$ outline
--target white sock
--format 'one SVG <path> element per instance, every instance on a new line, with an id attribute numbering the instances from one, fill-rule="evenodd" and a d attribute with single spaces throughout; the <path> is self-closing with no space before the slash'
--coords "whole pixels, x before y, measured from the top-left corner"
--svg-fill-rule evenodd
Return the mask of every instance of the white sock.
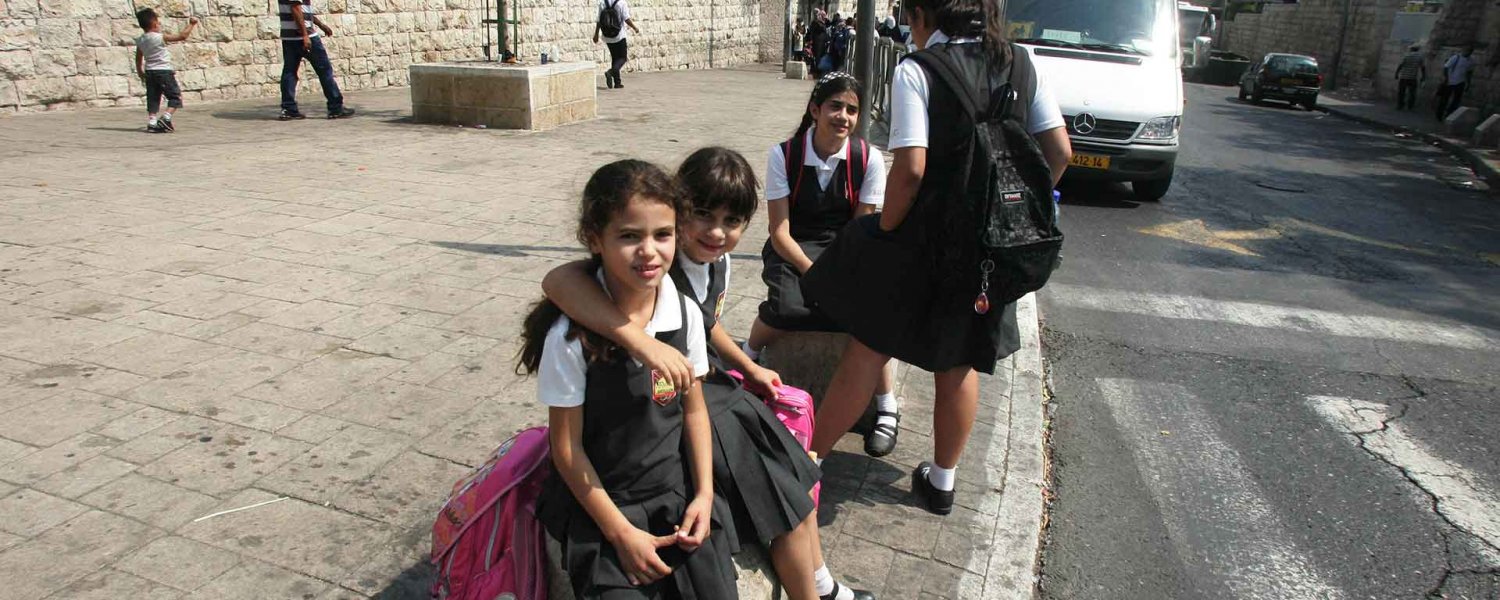
<path id="1" fill-rule="evenodd" d="M 836 585 L 826 564 L 814 572 L 815 591 L 820 596 L 824 596 L 832 593 Z"/>
<path id="2" fill-rule="evenodd" d="M 741 347 L 744 353 L 753 361 L 758 360 L 761 351 L 752 348 L 747 340 L 742 343 Z"/>
<path id="3" fill-rule="evenodd" d="M 938 466 L 932 462 L 930 468 L 928 475 L 928 480 L 937 490 L 944 491 L 953 491 L 955 486 L 956 476 L 956 467 L 952 469 L 945 469 Z"/>
<path id="4" fill-rule="evenodd" d="M 154 116 L 150 116 L 152 117 L 148 117 L 148 126 L 154 126 L 158 123 L 158 118 Z"/>
<path id="5" fill-rule="evenodd" d="M 163 113 L 160 118 L 166 121 L 171 121 L 172 119 L 172 114 L 170 113 Z"/>
<path id="6" fill-rule="evenodd" d="M 824 459 L 820 457 L 814 459 L 815 463 L 820 467 L 821 467 L 824 461 Z"/>
<path id="7" fill-rule="evenodd" d="M 877 410 L 882 412 L 899 413 L 899 402 L 894 393 L 890 392 L 876 395 Z M 892 427 L 896 427 L 898 422 L 896 417 L 882 415 L 877 417 L 877 425 L 888 425 Z"/>

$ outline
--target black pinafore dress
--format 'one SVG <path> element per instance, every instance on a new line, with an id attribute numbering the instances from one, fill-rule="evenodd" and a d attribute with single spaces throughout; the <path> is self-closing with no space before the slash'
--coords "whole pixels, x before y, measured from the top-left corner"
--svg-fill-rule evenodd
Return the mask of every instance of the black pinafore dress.
<path id="1" fill-rule="evenodd" d="M 826 189 L 820 188 L 816 167 L 805 165 L 806 139 L 814 133 L 809 129 L 803 136 L 783 142 L 783 154 L 787 159 L 787 174 L 792 190 L 788 198 L 790 235 L 814 264 L 854 216 L 868 152 L 867 142 L 857 137 L 849 138 L 846 157 L 835 170 Z M 767 287 L 767 299 L 760 304 L 758 317 L 765 324 L 784 331 L 844 331 L 839 325 L 805 300 L 800 282 L 803 275 L 776 251 L 771 241 L 767 240 L 762 251 L 763 265 L 762 278 Z"/>
<path id="2" fill-rule="evenodd" d="M 998 360 L 1020 349 L 1015 303 L 980 313 L 975 308 L 977 279 L 949 280 L 934 248 L 945 245 L 978 244 L 977 239 L 957 239 L 942 227 L 960 207 L 951 187 L 963 177 L 960 169 L 974 124 L 970 122 L 956 93 L 939 77 L 929 73 L 931 84 L 927 116 L 930 134 L 925 174 L 909 214 L 895 231 L 886 232 L 879 228 L 879 214 L 853 220 L 803 278 L 802 287 L 807 298 L 852 336 L 873 350 L 933 373 L 964 366 L 992 375 Z M 1023 124 L 1037 85 L 1034 68 L 1026 51 L 1015 48 L 1012 81 L 1023 100 L 1010 104 Z M 980 43 L 949 43 L 923 52 L 947 52 L 972 73 L 990 68 Z M 972 267 L 960 271 L 976 272 Z"/>
<path id="3" fill-rule="evenodd" d="M 704 380 L 702 388 L 712 423 L 715 492 L 729 507 L 733 523 L 731 543 L 736 553 L 744 542 L 766 545 L 797 527 L 815 508 L 810 496 L 811 489 L 821 477 L 821 471 L 797 441 L 760 398 L 744 389 L 737 381 L 727 375 L 723 361 L 710 347 L 710 373 Z M 727 257 L 710 265 L 707 291 L 697 304 L 704 314 L 705 333 L 711 334 L 721 315 L 727 291 Z M 696 291 L 678 262 L 669 272 L 679 289 L 690 298 L 696 298 Z"/>
<path id="4" fill-rule="evenodd" d="M 693 494 L 682 434 L 683 408 L 675 392 L 660 392 L 653 371 L 622 355 L 608 362 L 591 363 L 587 370 L 584 408 L 583 447 L 610 498 L 633 525 L 656 536 L 669 535 L 679 525 Z M 731 556 L 731 542 L 724 534 L 729 507 L 716 497 L 710 535 L 699 549 L 689 554 L 674 546 L 657 551 L 674 573 L 647 586 L 632 586 L 621 568 L 618 555 L 560 476 L 552 475 L 538 503 L 538 518 L 561 547 L 563 568 L 568 572 L 575 595 L 581 600 L 601 598 L 609 600 L 623 599 L 714 600 L 737 597 L 735 568 Z M 687 327 L 657 334 L 658 339 L 688 353 Z M 658 307 L 658 310 L 688 310 L 685 297 L 674 307 Z"/>

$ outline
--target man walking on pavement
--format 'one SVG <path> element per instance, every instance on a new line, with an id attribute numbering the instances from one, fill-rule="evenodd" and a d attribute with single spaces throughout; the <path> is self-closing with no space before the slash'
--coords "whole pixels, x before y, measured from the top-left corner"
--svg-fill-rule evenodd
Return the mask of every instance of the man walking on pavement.
<path id="1" fill-rule="evenodd" d="M 1436 110 L 1439 122 L 1445 120 L 1448 115 L 1459 108 L 1462 104 L 1462 98 L 1473 71 L 1474 65 L 1472 58 L 1473 48 L 1468 46 L 1461 54 L 1454 54 L 1444 63 L 1444 84 L 1439 92 Z"/>
<path id="2" fill-rule="evenodd" d="M 1403 57 L 1396 70 L 1396 78 L 1398 82 L 1397 106 L 1398 110 L 1410 110 L 1415 108 L 1416 95 L 1420 82 L 1425 82 L 1425 65 L 1418 46 L 1412 46 L 1407 54 Z"/>
<path id="3" fill-rule="evenodd" d="M 626 25 L 637 34 L 641 33 L 632 18 L 627 0 L 601 0 L 599 13 L 593 38 L 594 43 L 598 43 L 602 32 L 611 60 L 611 67 L 606 73 L 606 87 L 611 88 L 624 88 L 620 72 L 628 59 L 628 50 Z"/>
<path id="4" fill-rule="evenodd" d="M 295 97 L 301 63 L 305 58 L 309 61 L 318 77 L 327 102 L 328 119 L 351 117 L 355 111 L 344 106 L 342 96 L 334 77 L 333 68 L 319 33 L 313 26 L 321 29 L 324 36 L 333 34 L 331 27 L 318 19 L 311 5 L 311 0 L 278 0 L 284 61 L 281 82 L 281 107 L 280 120 L 294 120 L 306 118 L 299 110 Z"/>

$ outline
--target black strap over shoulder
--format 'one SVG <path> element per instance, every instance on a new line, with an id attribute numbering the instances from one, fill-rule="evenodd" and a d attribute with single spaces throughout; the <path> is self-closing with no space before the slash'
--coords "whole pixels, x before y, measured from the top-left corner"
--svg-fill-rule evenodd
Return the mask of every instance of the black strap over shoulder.
<path id="1" fill-rule="evenodd" d="M 958 49 L 972 44 L 940 44 L 906 56 L 918 63 L 954 92 L 969 117 L 976 123 L 1009 116 L 1023 122 L 1029 110 L 1016 110 L 1027 106 L 1019 101 L 1024 93 L 1028 97 L 1034 93 L 1034 79 L 1033 64 L 1023 56 L 1025 50 L 1012 44 L 1011 51 L 1012 59 L 1000 69 L 996 70 L 963 58 Z M 982 77 L 989 82 L 985 89 L 978 88 L 974 82 Z"/>

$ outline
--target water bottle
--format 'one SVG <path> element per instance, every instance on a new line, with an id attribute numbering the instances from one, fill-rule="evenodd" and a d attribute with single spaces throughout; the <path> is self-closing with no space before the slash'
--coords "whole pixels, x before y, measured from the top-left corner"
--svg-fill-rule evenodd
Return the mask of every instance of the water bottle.
<path id="1" fill-rule="evenodd" d="M 549 63 L 549 52 L 545 50 L 540 53 L 540 63 L 544 65 Z"/>
<path id="2" fill-rule="evenodd" d="M 1054 224 L 1060 219 L 1060 199 L 1061 195 L 1059 190 L 1054 190 L 1052 193 L 1052 197 L 1054 201 Z"/>
<path id="3" fill-rule="evenodd" d="M 558 46 L 554 44 L 550 49 L 550 60 L 553 62 L 562 62 L 562 56 Z"/>

